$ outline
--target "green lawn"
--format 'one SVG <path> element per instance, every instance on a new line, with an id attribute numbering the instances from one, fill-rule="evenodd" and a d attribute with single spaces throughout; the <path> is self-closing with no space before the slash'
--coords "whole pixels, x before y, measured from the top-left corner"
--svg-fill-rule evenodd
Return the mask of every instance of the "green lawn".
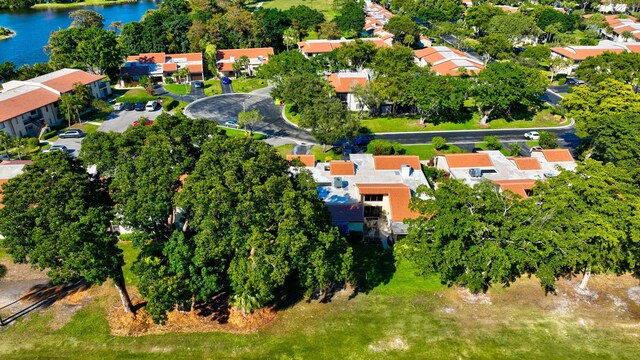
<path id="1" fill-rule="evenodd" d="M 267 80 L 263 79 L 255 78 L 246 78 L 240 77 L 233 80 L 232 84 L 234 92 L 239 93 L 246 93 L 262 88 L 266 87 L 268 85 Z"/>
<path id="2" fill-rule="evenodd" d="M 99 5 L 101 6 L 114 4 L 131 2 L 135 2 L 137 0 L 85 0 L 85 1 L 70 3 L 44 3 L 36 4 L 32 7 L 36 9 L 41 8 L 60 8 L 79 7 L 83 7 L 91 5 Z"/>
<path id="3" fill-rule="evenodd" d="M 275 148 L 280 155 L 284 157 L 291 154 L 294 145 L 292 144 L 286 144 L 284 145 L 283 145 L 275 147 Z"/>
<path id="4" fill-rule="evenodd" d="M 314 145 L 309 153 L 315 155 L 317 161 L 323 161 L 340 160 L 341 158 L 340 149 L 334 149 L 327 145 L 327 153 L 323 152 L 323 145 Z"/>
<path id="5" fill-rule="evenodd" d="M 491 150 L 487 148 L 487 143 L 485 142 L 475 143 L 473 147 L 478 148 L 482 150 Z M 510 156 L 508 148 L 511 145 L 509 144 L 503 144 L 503 146 L 499 151 L 506 156 Z"/>
<path id="6" fill-rule="evenodd" d="M 374 133 L 387 132 L 407 132 L 430 131 L 453 130 L 492 129 L 517 128 L 542 127 L 550 127 L 567 125 L 565 123 L 561 125 L 557 119 L 552 117 L 549 110 L 542 110 L 530 120 L 507 120 L 502 118 L 491 120 L 486 128 L 479 125 L 480 117 L 475 113 L 473 118 L 463 123 L 444 123 L 436 125 L 419 125 L 419 118 L 415 116 L 403 117 L 378 117 L 371 119 L 366 119 L 361 121 L 361 126 Z"/>
<path id="7" fill-rule="evenodd" d="M 141 101 L 147 102 L 148 101 L 155 100 L 160 97 L 156 95 L 151 95 L 147 94 L 145 90 L 140 88 L 136 88 L 132 89 L 126 90 L 119 89 L 113 90 L 114 95 L 121 95 L 116 98 L 116 102 L 129 103 L 135 103 Z"/>
<path id="8" fill-rule="evenodd" d="M 191 91 L 191 85 L 189 84 L 166 84 L 162 86 L 168 91 L 175 94 L 181 95 L 185 95 L 190 93 Z"/>
<path id="9" fill-rule="evenodd" d="M 221 84 L 219 79 L 211 79 L 205 81 L 204 90 L 205 95 L 208 96 L 222 94 Z"/>
<path id="10" fill-rule="evenodd" d="M 403 155 L 418 155 L 421 160 L 430 160 L 439 153 L 460 153 L 464 151 L 455 145 L 449 144 L 443 149 L 439 152 L 430 144 L 426 144 L 422 145 L 405 145 L 402 147 L 404 151 Z"/>
<path id="11" fill-rule="evenodd" d="M 294 105 L 285 105 L 285 115 L 288 120 L 293 123 L 297 125 L 299 125 L 299 113 L 291 110 L 296 106 Z"/>
<path id="12" fill-rule="evenodd" d="M 241 129 L 234 129 L 223 127 L 220 128 L 226 133 L 226 135 L 234 137 L 243 137 L 248 136 L 248 132 Z M 266 135 L 259 133 L 253 132 L 253 137 L 258 140 L 262 140 L 266 138 Z"/>
<path id="13" fill-rule="evenodd" d="M 118 247 L 123 250 L 123 255 L 125 263 L 123 267 L 123 271 L 126 283 L 130 285 L 138 286 L 138 278 L 131 270 L 132 265 L 137 257 L 141 250 L 133 247 L 132 241 L 121 241 L 118 243 Z"/>
<path id="14" fill-rule="evenodd" d="M 282 10 L 286 10 L 294 6 L 304 5 L 322 12 L 327 20 L 330 20 L 337 15 L 333 8 L 333 0 L 268 0 L 263 2 L 262 6 L 266 8 L 276 8 Z M 255 3 L 258 3 L 262 1 L 256 0 Z"/>

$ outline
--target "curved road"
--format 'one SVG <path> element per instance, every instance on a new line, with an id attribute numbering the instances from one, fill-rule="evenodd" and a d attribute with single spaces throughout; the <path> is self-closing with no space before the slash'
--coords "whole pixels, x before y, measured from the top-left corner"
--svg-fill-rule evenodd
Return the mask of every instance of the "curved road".
<path id="1" fill-rule="evenodd" d="M 225 121 L 236 119 L 239 112 L 244 109 L 249 110 L 258 109 L 265 118 L 265 122 L 256 126 L 253 130 L 265 134 L 270 137 L 289 138 L 295 142 L 314 143 L 315 139 L 307 132 L 282 119 L 282 109 L 274 105 L 273 99 L 264 91 L 246 94 L 226 94 L 209 97 L 197 100 L 189 104 L 184 111 L 185 115 L 191 118 L 205 118 L 217 121 L 219 125 L 223 125 Z M 486 136 L 493 135 L 498 136 L 502 142 L 512 143 L 517 142 L 524 148 L 524 133 L 532 130 L 553 132 L 558 135 L 559 146 L 573 149 L 578 145 L 580 140 L 575 134 L 575 128 L 571 125 L 557 128 L 541 128 L 490 130 L 446 131 L 399 133 L 382 133 L 370 134 L 375 138 L 398 142 L 402 144 L 428 144 L 436 136 L 441 136 L 447 139 L 448 143 L 462 145 L 466 148 L 472 148 L 474 143 L 482 142 Z"/>

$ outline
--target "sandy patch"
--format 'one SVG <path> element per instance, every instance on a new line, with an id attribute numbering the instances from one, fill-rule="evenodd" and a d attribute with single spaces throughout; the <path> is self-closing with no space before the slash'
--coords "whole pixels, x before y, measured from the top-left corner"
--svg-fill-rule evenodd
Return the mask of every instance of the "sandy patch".
<path id="1" fill-rule="evenodd" d="M 405 351 L 409 349 L 409 346 L 405 340 L 399 337 L 397 337 L 387 340 L 380 340 L 373 343 L 368 346 L 368 349 L 373 352 L 399 351 Z"/>

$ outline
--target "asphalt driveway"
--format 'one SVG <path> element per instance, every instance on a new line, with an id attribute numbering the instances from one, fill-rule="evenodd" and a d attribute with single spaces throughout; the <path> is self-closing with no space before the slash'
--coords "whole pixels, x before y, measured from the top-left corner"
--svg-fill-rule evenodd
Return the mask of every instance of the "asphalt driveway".
<path id="1" fill-rule="evenodd" d="M 162 110 L 152 111 L 126 111 L 112 112 L 102 124 L 97 131 L 108 132 L 112 131 L 121 133 L 125 131 L 133 122 L 138 120 L 142 117 L 145 117 L 151 120 L 153 120 L 159 116 L 163 112 Z"/>
<path id="2" fill-rule="evenodd" d="M 215 121 L 220 125 L 229 120 L 237 120 L 239 111 L 240 112 L 244 109 L 248 111 L 256 109 L 265 117 L 265 122 L 256 126 L 254 130 L 265 134 L 270 137 L 288 137 L 312 143 L 316 142 L 310 134 L 286 122 L 281 116 L 282 112 L 282 108 L 275 106 L 274 101 L 270 96 L 254 94 L 236 94 L 227 94 L 204 98 L 196 101 L 188 105 L 184 110 L 184 114 L 188 117 L 194 119 L 199 118 L 203 118 Z"/>

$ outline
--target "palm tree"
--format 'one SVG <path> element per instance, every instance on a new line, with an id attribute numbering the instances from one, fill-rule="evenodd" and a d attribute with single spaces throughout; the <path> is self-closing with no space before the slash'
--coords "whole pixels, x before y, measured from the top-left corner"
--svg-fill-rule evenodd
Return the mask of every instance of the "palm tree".
<path id="1" fill-rule="evenodd" d="M 633 38 L 633 34 L 632 32 L 627 30 L 622 33 L 621 36 L 625 41 L 629 41 L 629 39 Z"/>
<path id="2" fill-rule="evenodd" d="M 0 131 L 0 146 L 4 148 L 7 158 L 11 159 L 8 151 L 9 147 L 11 147 L 13 143 L 13 139 L 10 137 L 8 133 L 4 131 Z"/>

